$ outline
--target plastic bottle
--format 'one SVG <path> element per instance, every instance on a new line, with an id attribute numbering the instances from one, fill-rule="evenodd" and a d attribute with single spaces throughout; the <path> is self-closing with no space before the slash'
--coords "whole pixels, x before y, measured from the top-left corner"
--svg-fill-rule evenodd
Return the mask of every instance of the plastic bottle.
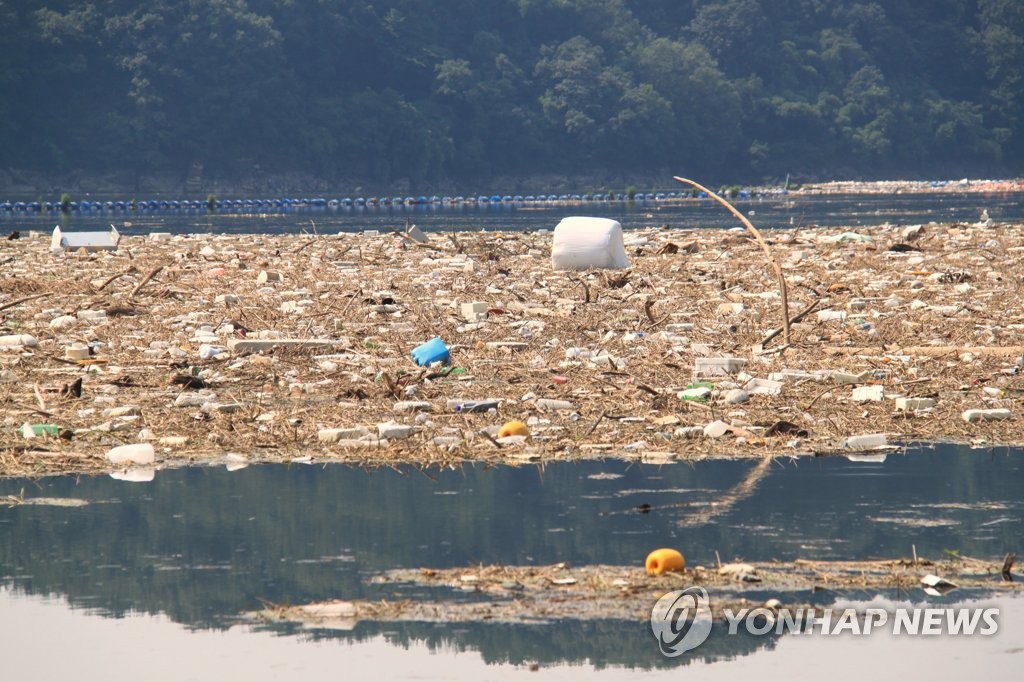
<path id="1" fill-rule="evenodd" d="M 0 347 L 9 346 L 17 346 L 34 347 L 38 345 L 38 341 L 34 336 L 27 334 L 0 335 Z"/>
<path id="2" fill-rule="evenodd" d="M 500 404 L 500 400 L 495 399 L 479 400 L 463 400 L 458 399 L 446 401 L 448 409 L 457 412 L 486 412 L 492 409 L 497 409 Z"/>
<path id="3" fill-rule="evenodd" d="M 536 400 L 535 404 L 538 409 L 545 410 L 571 410 L 575 409 L 575 405 L 572 402 L 561 400 L 541 398 Z"/>
<path id="4" fill-rule="evenodd" d="M 34 424 L 26 422 L 22 428 L 22 434 L 24 438 L 31 438 L 45 436 L 57 436 L 60 431 L 60 426 L 56 424 L 48 424 L 40 423 Z"/>

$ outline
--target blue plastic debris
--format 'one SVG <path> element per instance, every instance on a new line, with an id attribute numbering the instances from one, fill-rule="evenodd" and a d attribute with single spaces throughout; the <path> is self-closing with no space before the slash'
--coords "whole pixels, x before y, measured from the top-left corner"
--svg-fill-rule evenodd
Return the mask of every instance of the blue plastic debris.
<path id="1" fill-rule="evenodd" d="M 449 364 L 451 359 L 449 350 L 441 338 L 437 337 L 428 341 L 413 349 L 412 356 L 417 365 L 426 366 L 439 361 L 445 364 Z"/>

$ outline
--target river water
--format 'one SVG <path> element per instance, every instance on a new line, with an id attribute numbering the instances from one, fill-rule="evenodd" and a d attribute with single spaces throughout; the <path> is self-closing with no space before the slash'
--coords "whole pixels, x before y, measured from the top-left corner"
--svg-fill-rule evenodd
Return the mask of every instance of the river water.
<path id="1" fill-rule="evenodd" d="M 212 213 L 204 209 L 74 211 L 67 214 L 48 212 L 0 211 L 0 230 L 50 230 L 59 223 L 63 230 L 101 230 L 113 225 L 124 234 L 213 232 L 218 233 L 325 233 L 397 230 L 411 223 L 427 231 L 500 230 L 552 229 L 562 217 L 574 215 L 602 216 L 618 220 L 624 229 L 667 226 L 674 228 L 736 227 L 739 223 L 711 198 L 674 201 L 509 202 L 480 204 L 295 208 L 286 210 L 274 207 L 220 209 Z M 1024 222 L 1024 194 L 1017 192 L 993 193 L 938 193 L 813 195 L 783 194 L 734 199 L 733 203 L 760 229 L 820 226 L 868 227 L 886 224 L 918 224 L 930 222 L 977 222 L 984 208 L 995 222 Z"/>
<path id="2" fill-rule="evenodd" d="M 919 556 L 943 560 L 957 555 L 993 558 L 1024 547 L 1024 454 L 1020 450 L 921 445 L 876 458 L 810 457 L 779 460 L 752 486 L 745 485 L 757 463 L 731 459 L 659 466 L 613 460 L 517 467 L 464 466 L 456 469 L 364 469 L 342 465 L 265 465 L 231 472 L 219 467 L 168 469 L 147 483 L 130 483 L 103 476 L 0 480 L 0 494 L 63 499 L 81 506 L 27 505 L 0 508 L 0 639 L 4 644 L 5 679 L 208 679 L 214 675 L 251 679 L 335 679 L 345 671 L 357 679 L 505 679 L 538 664 L 544 677 L 579 679 L 595 674 L 610 679 L 669 674 L 680 665 L 700 668 L 702 676 L 782 670 L 800 660 L 828 661 L 835 667 L 829 676 L 843 681 L 870 669 L 887 676 L 909 656 L 918 661 L 912 680 L 933 664 L 933 679 L 949 679 L 949 671 L 993 672 L 1019 658 L 1024 644 L 1024 601 L 1001 597 L 1000 633 L 990 638 L 884 638 L 714 637 L 691 657 L 664 659 L 647 623 L 587 619 L 532 625 L 477 623 L 440 624 L 360 622 L 348 631 L 259 628 L 239 623 L 238 615 L 271 603 L 304 603 L 330 599 L 418 599 L 425 589 L 376 584 L 372 577 L 390 568 L 430 566 L 440 568 L 492 564 L 640 564 L 653 546 L 679 547 L 693 566 L 731 559 L 865 559 Z M 936 600 L 912 586 L 897 598 L 943 605 L 992 597 L 981 591 L 956 590 Z M 838 598 L 871 600 L 873 592 L 791 594 L 824 606 Z M 971 665 L 942 667 L 925 660 L 952 652 Z M 751 590 L 752 601 L 770 597 Z"/>

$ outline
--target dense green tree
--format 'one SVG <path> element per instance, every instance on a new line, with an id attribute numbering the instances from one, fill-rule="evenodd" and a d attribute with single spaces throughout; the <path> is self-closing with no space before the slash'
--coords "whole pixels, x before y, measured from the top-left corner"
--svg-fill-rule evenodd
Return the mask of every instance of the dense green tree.
<path id="1" fill-rule="evenodd" d="M 1004 146 L 1006 152 L 1019 160 L 1024 152 L 1024 132 L 1020 129 L 1024 120 L 1024 4 L 1010 0 L 979 0 L 980 18 L 980 28 L 975 38 L 980 43 L 986 66 L 985 76 L 990 85 L 987 95 L 987 104 L 992 108 L 992 129 L 996 141 Z"/>
<path id="2" fill-rule="evenodd" d="M 681 3 L 662 0 L 380 0 L 196 0 L 132 3 L 125 0 L 36 0 L 22 4 L 0 0 L 0 132 L 5 142 L 0 166 L 56 174 L 74 171 L 188 175 L 201 168 L 204 178 L 243 178 L 255 172 L 303 172 L 334 181 L 385 188 L 402 179 L 419 185 L 476 184 L 498 175 L 625 173 L 644 175 L 679 166 L 734 182 L 779 179 L 789 171 L 824 176 L 928 176 L 943 168 L 962 174 L 1021 174 L 1024 156 L 1024 4 L 1014 0 L 697 0 Z"/>

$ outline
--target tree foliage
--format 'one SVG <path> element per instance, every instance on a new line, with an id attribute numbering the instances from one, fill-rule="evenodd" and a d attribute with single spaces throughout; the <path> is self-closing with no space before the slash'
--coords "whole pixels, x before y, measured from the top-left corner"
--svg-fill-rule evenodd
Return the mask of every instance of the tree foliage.
<path id="1" fill-rule="evenodd" d="M 1019 174 L 1024 154 L 1024 5 L 1017 0 L 795 0 L 785 4 L 756 0 L 695 0 L 691 3 L 638 0 L 451 0 L 440 2 L 333 0 L 198 0 L 138 2 L 70 0 L 17 3 L 0 0 L 0 131 L 5 141 L 4 166 L 48 172 L 121 170 L 186 174 L 197 166 L 213 177 L 243 178 L 255 168 L 312 173 L 331 181 L 384 186 L 402 179 L 421 185 L 477 182 L 496 175 L 638 173 L 667 168 L 742 181 L 773 179 L 792 172 L 821 176 L 933 176 L 945 173 Z"/>

